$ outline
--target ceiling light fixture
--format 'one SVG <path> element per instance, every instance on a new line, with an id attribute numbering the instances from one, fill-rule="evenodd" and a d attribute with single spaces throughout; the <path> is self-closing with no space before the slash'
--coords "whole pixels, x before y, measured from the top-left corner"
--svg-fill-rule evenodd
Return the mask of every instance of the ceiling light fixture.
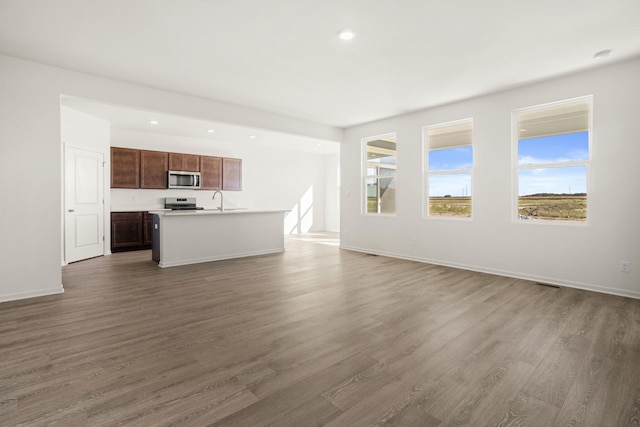
<path id="1" fill-rule="evenodd" d="M 598 52 L 594 54 L 593 59 L 598 60 L 604 59 L 608 57 L 611 53 L 612 51 L 611 49 L 607 49 Z"/>
<path id="2" fill-rule="evenodd" d="M 213 129 L 208 129 L 207 132 L 209 133 L 213 133 L 216 131 Z"/>
<path id="3" fill-rule="evenodd" d="M 155 120 L 151 120 L 150 119 L 149 124 L 154 125 L 158 125 L 159 123 L 159 122 Z"/>
<path id="4" fill-rule="evenodd" d="M 254 135 L 250 135 L 249 138 L 254 139 L 257 137 Z"/>
<path id="5" fill-rule="evenodd" d="M 342 40 L 344 41 L 348 41 L 352 40 L 355 36 L 356 34 L 353 30 L 349 29 L 343 29 L 338 33 L 338 37 Z"/>

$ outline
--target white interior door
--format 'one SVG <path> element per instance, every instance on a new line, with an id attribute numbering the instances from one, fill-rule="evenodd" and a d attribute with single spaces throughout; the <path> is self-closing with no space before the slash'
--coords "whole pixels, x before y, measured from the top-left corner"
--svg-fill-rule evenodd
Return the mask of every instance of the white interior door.
<path id="1" fill-rule="evenodd" d="M 103 154 L 96 152 L 65 146 L 65 195 L 64 218 L 65 242 L 65 259 L 67 263 L 98 256 L 104 255 L 104 204 L 103 189 L 104 171 Z"/>

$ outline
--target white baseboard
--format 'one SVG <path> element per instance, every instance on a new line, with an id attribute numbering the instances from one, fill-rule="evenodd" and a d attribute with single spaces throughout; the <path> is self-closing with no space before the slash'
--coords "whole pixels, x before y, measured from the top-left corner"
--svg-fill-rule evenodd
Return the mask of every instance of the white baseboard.
<path id="1" fill-rule="evenodd" d="M 20 293 L 12 294 L 0 295 L 0 302 L 4 302 L 24 299 L 44 296 L 60 294 L 65 293 L 61 284 L 60 287 L 51 289 L 45 289 L 29 292 Z"/>
<path id="2" fill-rule="evenodd" d="M 548 284 L 585 290 L 637 299 L 640 299 L 640 292 L 606 287 L 593 284 L 563 280 L 549 277 L 533 275 L 529 275 L 511 271 L 498 269 L 494 269 L 471 265 L 447 262 L 440 260 L 409 256 L 355 247 L 341 244 L 339 248 L 351 251 L 413 261 L 438 265 L 479 272 L 543 283 Z"/>

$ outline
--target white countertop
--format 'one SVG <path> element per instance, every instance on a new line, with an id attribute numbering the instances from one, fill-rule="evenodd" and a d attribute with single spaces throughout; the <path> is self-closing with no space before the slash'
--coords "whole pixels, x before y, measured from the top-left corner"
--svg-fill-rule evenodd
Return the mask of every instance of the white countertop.
<path id="1" fill-rule="evenodd" d="M 111 208 L 110 212 L 136 212 L 155 211 L 162 211 L 166 209 L 160 208 L 155 208 L 147 209 L 131 207 L 132 208 L 120 208 L 122 209 L 115 208 Z"/>
<path id="2" fill-rule="evenodd" d="M 222 215 L 256 214 L 261 213 L 290 212 L 287 210 L 252 210 L 236 208 L 230 208 L 223 211 L 216 209 L 190 210 L 168 210 L 164 209 L 150 210 L 149 213 L 164 216 L 179 216 Z"/>

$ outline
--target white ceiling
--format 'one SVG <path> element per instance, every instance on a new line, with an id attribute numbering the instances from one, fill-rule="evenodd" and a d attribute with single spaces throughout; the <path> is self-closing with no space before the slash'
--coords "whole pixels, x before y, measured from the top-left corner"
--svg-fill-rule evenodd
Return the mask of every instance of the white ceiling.
<path id="1" fill-rule="evenodd" d="M 549 78 L 603 64 L 593 59 L 594 53 L 606 49 L 614 50 L 606 62 L 619 61 L 640 55 L 640 0 L 449 0 L 227 0 L 0 0 L 0 53 L 101 76 L 242 105 L 340 127 L 345 127 Z M 348 44 L 337 39 L 339 29 L 352 27 L 358 35 Z"/>
<path id="2" fill-rule="evenodd" d="M 107 120 L 113 128 L 194 138 L 205 140 L 224 142 L 230 142 L 250 147 L 256 145 L 271 149 L 304 152 L 314 154 L 337 154 L 340 150 L 340 144 L 336 142 L 317 139 L 296 135 L 239 126 L 226 123 L 214 122 L 156 112 L 147 111 L 80 98 L 67 96 L 62 96 L 61 105 Z M 151 120 L 158 124 L 150 124 Z"/>

